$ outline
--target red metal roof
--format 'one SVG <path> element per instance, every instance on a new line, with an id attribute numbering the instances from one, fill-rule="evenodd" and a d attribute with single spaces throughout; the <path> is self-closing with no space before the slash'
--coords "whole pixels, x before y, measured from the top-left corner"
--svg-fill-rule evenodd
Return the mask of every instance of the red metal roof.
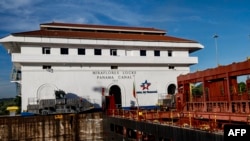
<path id="1" fill-rule="evenodd" d="M 42 30 L 38 30 L 36 31 L 31 31 L 27 32 L 15 33 L 12 35 L 19 36 L 24 36 L 41 37 L 45 37 L 72 38 L 91 39 L 103 39 L 122 40 L 132 40 L 151 41 L 158 41 L 177 42 L 195 42 L 195 41 L 184 39 L 168 36 L 150 35 L 146 35 L 130 34 L 114 33 L 110 33 L 92 32 L 86 32 L 68 31 L 58 31 Z"/>
<path id="2" fill-rule="evenodd" d="M 41 29 L 39 30 L 16 33 L 11 34 L 17 36 L 21 36 L 42 37 L 67 38 L 89 39 L 96 39 L 117 40 L 128 40 L 149 41 L 155 41 L 176 42 L 180 42 L 197 43 L 196 41 L 180 38 L 169 36 L 163 35 L 164 31 L 152 28 L 129 27 L 117 26 L 95 25 L 93 25 L 79 24 L 61 23 L 49 23 L 45 24 L 41 24 Z M 93 27 L 90 30 L 89 27 Z"/>
<path id="3" fill-rule="evenodd" d="M 113 30 L 117 30 L 124 31 L 122 30 L 139 31 L 156 32 L 159 33 L 163 34 L 167 33 L 163 30 L 153 28 L 139 27 L 134 27 L 118 26 L 103 25 L 87 24 L 81 24 L 67 23 L 63 23 L 54 22 L 50 23 L 46 23 L 40 24 L 41 29 L 43 27 L 60 27 L 75 28 L 79 28 L 92 29 Z"/>

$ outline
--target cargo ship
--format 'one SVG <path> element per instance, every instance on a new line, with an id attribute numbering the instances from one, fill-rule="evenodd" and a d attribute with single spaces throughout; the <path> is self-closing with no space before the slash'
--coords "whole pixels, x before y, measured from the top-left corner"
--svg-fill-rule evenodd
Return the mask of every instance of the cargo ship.
<path id="1" fill-rule="evenodd" d="M 127 111 L 116 109 L 112 106 L 113 98 L 109 98 L 107 114 L 111 117 L 108 123 L 118 130 L 111 133 L 121 134 L 125 138 L 132 138 L 136 140 L 156 140 L 160 139 L 170 141 L 178 141 L 184 138 L 188 140 L 219 141 L 224 141 L 224 129 L 225 125 L 250 125 L 250 60 L 248 59 L 241 62 L 237 62 L 227 65 L 221 65 L 215 68 L 211 68 L 201 71 L 200 71 L 177 76 L 177 93 L 173 95 L 167 95 L 165 98 L 159 99 L 158 108 L 153 110 L 149 110 L 138 107 Z M 130 136 L 127 132 L 131 132 Z M 122 129 L 125 132 L 121 132 Z"/>
<path id="2" fill-rule="evenodd" d="M 212 130 L 223 129 L 223 125 L 227 123 L 244 124 L 250 124 L 250 61 L 248 58 L 247 60 L 223 66 L 219 66 L 215 68 L 207 69 L 203 71 L 199 71 L 185 75 L 181 75 L 177 77 L 178 85 L 178 92 L 176 95 L 176 109 L 177 111 L 186 113 L 187 112 L 193 115 L 196 120 L 197 118 L 197 124 L 207 124 L 207 127 Z M 246 81 L 239 81 L 239 77 L 243 77 Z M 213 119 L 213 126 L 209 123 Z"/>

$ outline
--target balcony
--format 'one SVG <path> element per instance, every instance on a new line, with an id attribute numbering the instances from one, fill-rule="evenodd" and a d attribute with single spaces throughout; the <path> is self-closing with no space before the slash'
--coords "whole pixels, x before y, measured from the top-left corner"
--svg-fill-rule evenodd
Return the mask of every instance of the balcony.
<path id="1" fill-rule="evenodd" d="M 44 55 L 16 54 L 12 53 L 12 61 L 15 63 L 60 63 L 71 64 L 69 63 L 78 64 L 121 64 L 150 65 L 179 65 L 190 65 L 198 63 L 198 61 L 197 57 L 165 57 L 145 56 L 83 56 L 63 55 Z"/>
<path id="2" fill-rule="evenodd" d="M 11 76 L 11 82 L 20 82 L 21 80 L 21 70 L 15 67 L 14 68 L 13 66 L 12 71 L 10 78 Z"/>

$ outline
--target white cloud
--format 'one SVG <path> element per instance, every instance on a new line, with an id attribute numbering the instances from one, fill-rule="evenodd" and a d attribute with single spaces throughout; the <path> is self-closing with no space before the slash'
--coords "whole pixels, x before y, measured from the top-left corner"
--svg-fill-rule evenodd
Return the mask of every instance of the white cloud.
<path id="1" fill-rule="evenodd" d="M 23 7 L 32 3 L 33 0 L 1 0 L 0 3 L 0 8 L 3 9 L 8 10 L 17 9 L 21 7 Z"/>
<path id="2" fill-rule="evenodd" d="M 61 13 L 57 13 L 59 14 L 54 17 L 59 17 L 61 20 L 64 19 L 67 21 L 72 20 L 76 22 L 85 22 L 98 24 L 101 23 L 105 23 L 105 21 L 110 20 L 121 23 L 133 25 L 137 25 L 139 20 L 142 19 L 139 14 L 135 13 L 134 11 L 130 9 L 130 7 L 116 2 L 118 1 L 110 1 L 102 2 L 94 0 L 92 1 L 84 1 L 73 3 L 63 3 L 56 6 L 56 7 L 61 9 L 64 8 L 66 9 Z M 47 7 L 46 9 L 52 9 Z M 54 6 L 49 6 L 52 7 Z"/>
<path id="3" fill-rule="evenodd" d="M 31 7 L 33 7 L 34 4 L 40 1 L 41 0 L 35 0 L 37 1 L 31 0 L 1 0 L 0 3 L 0 9 L 1 13 L 6 13 L 12 15 L 19 16 L 23 16 L 25 17 L 27 15 L 32 14 L 33 10 Z"/>
<path id="4" fill-rule="evenodd" d="M 35 10 L 35 4 L 39 2 L 41 0 L 32 1 L 34 0 L 1 0 L 0 3 L 0 12 L 1 16 L 0 25 L 1 28 L 0 31 L 11 32 L 15 32 L 31 29 L 35 26 L 34 23 L 34 21 L 36 21 L 36 15 L 33 15 Z M 35 23 L 39 23 L 37 22 L 35 22 Z"/>
<path id="5" fill-rule="evenodd" d="M 4 15 L 1 15 L 1 19 L 0 24 L 1 30 L 12 32 L 24 31 L 38 29 L 40 23 L 56 21 L 76 23 L 83 23 L 106 24 L 119 24 L 137 26 L 149 26 L 146 24 L 163 23 L 168 23 L 179 21 L 181 20 L 178 15 L 182 12 L 188 12 L 193 11 L 186 8 L 180 7 L 173 5 L 155 4 L 153 5 L 157 7 L 141 7 L 141 2 L 145 3 L 149 5 L 149 2 L 141 1 L 134 1 L 124 2 L 113 0 L 102 2 L 98 0 L 87 0 L 83 1 L 67 0 L 57 0 L 47 1 L 35 0 L 37 1 L 29 0 L 4 0 L 0 2 L 0 7 L 3 11 Z M 195 19 L 193 16 L 189 19 Z M 145 12 L 145 8 L 148 10 Z"/>
<path id="6" fill-rule="evenodd" d="M 92 12 L 94 12 L 98 14 L 103 15 L 115 21 L 131 25 L 138 25 L 143 16 L 137 12 L 136 11 L 136 10 L 131 9 L 131 7 L 127 5 L 120 4 L 112 2 L 101 3 L 95 2 L 97 3 L 91 3 L 97 8 L 93 9 L 88 9 Z"/>

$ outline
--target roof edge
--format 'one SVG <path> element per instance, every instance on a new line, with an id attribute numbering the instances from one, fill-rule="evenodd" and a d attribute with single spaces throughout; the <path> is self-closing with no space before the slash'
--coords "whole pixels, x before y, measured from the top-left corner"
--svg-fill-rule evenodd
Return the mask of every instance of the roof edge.
<path id="1" fill-rule="evenodd" d="M 40 28 L 53 28 L 70 29 L 81 29 L 92 30 L 109 31 L 117 31 L 134 32 L 140 32 L 151 33 L 166 34 L 166 32 L 167 31 L 154 28 L 141 27 L 119 26 L 104 25 L 90 24 L 83 24 L 67 23 L 57 22 L 54 22 L 50 23 L 44 23 L 40 24 Z"/>

